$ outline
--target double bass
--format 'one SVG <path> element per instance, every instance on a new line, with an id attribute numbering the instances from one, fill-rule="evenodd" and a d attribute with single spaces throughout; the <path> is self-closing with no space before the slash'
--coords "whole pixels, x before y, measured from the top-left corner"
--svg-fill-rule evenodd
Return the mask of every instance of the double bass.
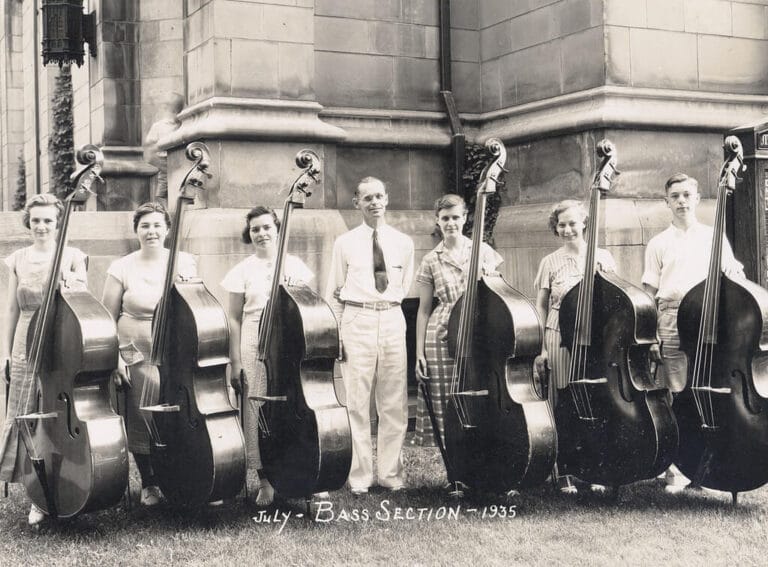
<path id="1" fill-rule="evenodd" d="M 296 157 L 296 164 L 304 170 L 292 185 L 285 203 L 269 300 L 262 315 L 259 336 L 259 355 L 266 368 L 267 391 L 265 396 L 253 396 L 252 401 L 263 405 L 260 409 L 259 443 L 265 474 L 276 491 L 285 497 L 308 498 L 314 493 L 340 489 L 345 482 L 351 466 L 352 444 L 347 409 L 339 403 L 334 388 L 333 371 L 339 348 L 338 326 L 330 306 L 303 282 L 285 281 L 283 270 L 287 251 L 293 209 L 304 207 L 310 184 L 319 181 L 320 165 L 318 156 L 310 150 L 301 150 Z"/>
<path id="2" fill-rule="evenodd" d="M 738 493 L 760 487 L 768 481 L 768 291 L 746 279 L 729 277 L 722 272 L 722 259 L 727 197 L 735 190 L 738 173 L 742 168 L 743 149 L 736 136 L 727 136 L 724 146 L 727 156 L 720 173 L 710 261 L 706 279 L 687 292 L 679 307 L 677 321 L 681 346 L 688 359 L 686 388 L 676 396 L 673 406 L 680 426 L 680 449 L 675 463 L 685 475 L 693 480 L 694 485 L 731 492 L 735 503 Z"/>
<path id="3" fill-rule="evenodd" d="M 493 157 L 483 172 L 476 194 L 470 263 L 466 277 L 466 290 L 451 311 L 447 332 L 449 353 L 455 361 L 445 412 L 445 445 L 441 447 L 449 479 L 458 495 L 462 484 L 479 491 L 502 493 L 542 483 L 550 473 L 556 456 L 556 434 L 548 401 L 539 394 L 534 383 L 533 360 L 540 351 L 543 337 L 539 317 L 533 304 L 498 275 L 482 275 L 480 261 L 485 219 L 487 195 L 496 191 L 506 160 L 506 149 L 498 139 L 489 139 L 485 145 Z"/>
<path id="4" fill-rule="evenodd" d="M 649 348 L 657 341 L 657 313 L 653 299 L 644 291 L 614 274 L 598 270 L 596 260 L 600 198 L 610 190 L 617 163 L 616 150 L 611 141 L 603 140 L 597 144 L 597 156 L 601 161 L 592 183 L 587 232 L 586 261 L 582 280 L 562 298 L 559 320 L 563 344 L 570 352 L 568 391 L 560 396 L 555 409 L 559 446 L 559 462 L 563 464 L 562 473 L 572 474 L 587 482 L 615 487 L 658 475 L 668 467 L 677 450 L 678 428 L 667 397 L 667 390 L 656 386 L 650 370 Z"/>
<path id="5" fill-rule="evenodd" d="M 66 198 L 50 274 L 44 292 L 42 305 L 31 320 L 28 335 L 28 371 L 34 375 L 39 387 L 39 412 L 15 417 L 27 455 L 22 466 L 23 482 L 30 500 L 52 518 L 68 518 L 81 513 L 110 507 L 121 499 L 128 480 L 128 453 L 123 421 L 112 409 L 109 388 L 112 372 L 118 361 L 118 342 L 116 325 L 106 308 L 86 290 L 67 289 L 61 285 L 61 270 L 71 212 L 74 206 L 84 204 L 91 193 L 90 188 L 101 172 L 103 156 L 98 147 L 87 145 L 77 152 L 77 161 L 84 166 L 72 175 L 76 189 Z"/>
<path id="6" fill-rule="evenodd" d="M 150 451 L 153 468 L 163 493 L 172 504 L 196 505 L 233 497 L 240 492 L 246 477 L 245 444 L 236 409 L 231 404 L 227 390 L 226 369 L 229 362 L 229 328 L 224 310 L 199 278 L 179 280 L 177 272 L 181 228 L 187 206 L 195 201 L 194 191 L 203 186 L 203 178 L 208 176 L 209 153 L 207 148 L 202 142 L 193 142 L 186 147 L 186 157 L 195 163 L 184 178 L 177 202 L 171 234 L 170 250 L 163 291 L 153 317 L 151 361 L 158 367 L 160 375 L 160 404 L 140 408 L 150 416 Z"/>

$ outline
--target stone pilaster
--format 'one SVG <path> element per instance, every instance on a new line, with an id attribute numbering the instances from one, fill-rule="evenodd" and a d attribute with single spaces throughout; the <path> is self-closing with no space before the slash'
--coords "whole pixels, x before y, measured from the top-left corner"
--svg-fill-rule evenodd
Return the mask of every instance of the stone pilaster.
<path id="1" fill-rule="evenodd" d="M 90 116 L 90 142 L 102 148 L 105 158 L 102 176 L 106 183 L 98 189 L 98 210 L 129 210 L 149 198 L 149 179 L 157 170 L 144 162 L 142 153 L 139 57 L 140 26 L 139 22 L 140 0 L 93 0 L 92 5 L 96 12 L 97 24 L 97 58 L 90 60 L 89 94 Z"/>
<path id="2" fill-rule="evenodd" d="M 24 158 L 23 152 L 24 142 L 24 90 L 22 60 L 22 5 L 18 3 L 3 2 L 0 6 L 0 22 L 6 22 L 0 31 L 0 52 L 6 55 L 0 59 L 0 116 L 3 120 L 0 124 L 0 163 L 6 167 L 0 167 L 0 210 L 10 210 L 13 203 L 13 196 L 17 186 L 19 160 Z"/>
<path id="3" fill-rule="evenodd" d="M 761 118 L 768 112 L 768 12 L 766 2 L 744 2 L 728 0 L 568 0 L 552 3 L 515 3 L 496 0 L 480 2 L 479 18 L 482 76 L 482 112 L 464 114 L 472 139 L 499 137 L 507 143 L 512 179 L 508 204 L 542 203 L 584 195 L 592 172 L 595 141 L 601 137 L 611 137 L 618 147 L 620 169 L 625 172 L 616 188 L 619 197 L 662 197 L 664 180 L 679 170 L 698 177 L 703 194 L 711 194 L 722 153 L 720 147 L 724 131 Z"/>

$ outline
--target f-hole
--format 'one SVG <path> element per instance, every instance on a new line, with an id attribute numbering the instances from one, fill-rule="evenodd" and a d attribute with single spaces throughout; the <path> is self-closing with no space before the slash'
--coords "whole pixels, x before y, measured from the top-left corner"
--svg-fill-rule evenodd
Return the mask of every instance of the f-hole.
<path id="1" fill-rule="evenodd" d="M 183 400 L 182 409 L 185 414 L 185 418 L 190 428 L 193 429 L 197 429 L 200 423 L 198 419 L 192 415 L 191 408 L 191 398 L 189 390 L 185 387 L 180 385 L 178 388 L 179 397 Z"/>
<path id="2" fill-rule="evenodd" d="M 65 405 L 65 409 L 67 429 L 69 434 L 73 439 L 79 436 L 80 432 L 78 427 L 74 426 L 73 422 L 74 422 L 72 403 L 70 398 L 67 394 L 63 392 L 59 394 L 58 399 L 61 402 Z"/>

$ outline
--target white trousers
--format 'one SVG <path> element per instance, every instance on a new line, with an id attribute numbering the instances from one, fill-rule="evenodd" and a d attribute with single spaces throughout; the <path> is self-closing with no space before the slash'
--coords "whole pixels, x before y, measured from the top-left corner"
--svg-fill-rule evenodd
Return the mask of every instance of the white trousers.
<path id="1" fill-rule="evenodd" d="M 398 306 L 382 311 L 377 311 L 346 305 L 342 315 L 340 331 L 346 358 L 341 365 L 352 437 L 353 450 L 351 467 L 348 481 L 351 488 L 366 488 L 373 485 L 373 455 L 370 419 L 371 394 L 373 394 L 378 418 L 377 449 L 378 484 L 385 487 L 403 486 L 402 450 L 407 428 L 407 359 L 405 339 L 406 324 L 402 311 Z"/>

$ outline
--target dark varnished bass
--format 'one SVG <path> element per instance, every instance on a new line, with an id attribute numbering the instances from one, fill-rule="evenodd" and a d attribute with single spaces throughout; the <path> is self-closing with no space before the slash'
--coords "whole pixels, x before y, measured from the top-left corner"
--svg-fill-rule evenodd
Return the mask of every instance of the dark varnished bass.
<path id="1" fill-rule="evenodd" d="M 596 149 L 602 162 L 593 181 L 588 221 L 587 252 L 583 280 L 565 295 L 561 303 L 559 319 L 563 345 L 570 351 L 569 383 L 566 392 L 560 395 L 555 411 L 558 436 L 559 461 L 563 466 L 559 474 L 571 474 L 590 483 L 617 486 L 656 476 L 668 467 L 676 453 L 678 441 L 677 425 L 669 403 L 667 390 L 656 386 L 650 371 L 649 349 L 656 341 L 657 316 L 654 301 L 646 292 L 613 274 L 598 270 L 596 259 L 600 195 L 609 190 L 616 163 L 615 149 L 609 141 L 603 139 Z"/>
<path id="2" fill-rule="evenodd" d="M 452 310 L 448 326 L 448 349 L 455 362 L 445 416 L 445 445 L 442 451 L 449 479 L 458 489 L 462 484 L 477 490 L 501 493 L 542 483 L 553 468 L 556 452 L 555 428 L 547 401 L 536 392 L 533 376 L 533 359 L 541 351 L 542 333 L 538 315 L 532 303 L 497 275 L 481 275 L 480 254 L 483 235 L 487 194 L 495 191 L 506 160 L 506 152 L 501 141 L 491 139 L 486 144 L 494 159 L 486 168 L 477 192 L 472 239 L 472 253 L 465 292 Z"/>
<path id="3" fill-rule="evenodd" d="M 304 283 L 286 280 L 283 274 L 293 209 L 303 207 L 309 185 L 318 180 L 320 165 L 318 156 L 309 150 L 303 150 L 296 155 L 296 164 L 305 170 L 293 184 L 285 203 L 270 297 L 260 322 L 259 352 L 267 372 L 267 395 L 252 400 L 260 405 L 260 449 L 266 476 L 279 494 L 289 497 L 308 497 L 315 493 L 342 488 L 349 473 L 352 455 L 351 432 L 346 408 L 339 403 L 334 389 L 333 368 L 339 349 L 338 327 L 330 306 Z"/>
<path id="4" fill-rule="evenodd" d="M 687 357 L 687 387 L 675 397 L 674 408 L 680 427 L 680 452 L 675 462 L 683 473 L 700 486 L 731 492 L 735 499 L 737 493 L 757 488 L 768 482 L 768 291 L 744 278 L 731 278 L 723 273 L 722 258 L 727 196 L 735 189 L 737 176 L 742 166 L 742 148 L 737 138 L 730 136 L 725 141 L 726 159 L 720 174 L 713 239 L 707 279 L 690 290 L 683 299 L 678 310 L 678 324 L 681 346 Z"/>
<path id="5" fill-rule="evenodd" d="M 117 366 L 118 346 L 116 326 L 108 311 L 86 290 L 68 289 L 61 284 L 62 257 L 66 244 L 70 214 L 74 205 L 86 203 L 93 180 L 99 178 L 103 156 L 96 146 L 86 146 L 78 152 L 77 159 L 84 167 L 73 175 L 76 180 L 74 192 L 66 199 L 51 271 L 42 304 L 30 323 L 28 339 L 28 372 L 33 373 L 39 385 L 39 412 L 16 418 L 28 458 L 23 463 L 23 483 L 32 502 L 51 517 L 67 518 L 83 512 L 102 509 L 116 504 L 122 496 L 128 480 L 128 456 L 126 438 L 122 418 L 111 409 L 109 390 L 112 370 Z"/>
<path id="6" fill-rule="evenodd" d="M 202 177 L 207 176 L 208 152 L 204 144 L 195 141 L 186 148 L 187 157 L 196 163 L 184 179 L 177 202 L 164 289 L 153 319 L 152 363 L 158 366 L 160 374 L 160 404 L 141 408 L 152 416 L 150 430 L 152 463 L 162 492 L 171 503 L 178 505 L 195 505 L 232 497 L 239 493 L 245 483 L 246 467 L 245 444 L 236 409 L 231 405 L 227 389 L 226 370 L 229 359 L 229 330 L 225 312 L 200 279 L 178 281 L 176 266 L 180 245 L 180 231 L 186 206 L 194 201 L 193 190 L 202 187 Z"/>

